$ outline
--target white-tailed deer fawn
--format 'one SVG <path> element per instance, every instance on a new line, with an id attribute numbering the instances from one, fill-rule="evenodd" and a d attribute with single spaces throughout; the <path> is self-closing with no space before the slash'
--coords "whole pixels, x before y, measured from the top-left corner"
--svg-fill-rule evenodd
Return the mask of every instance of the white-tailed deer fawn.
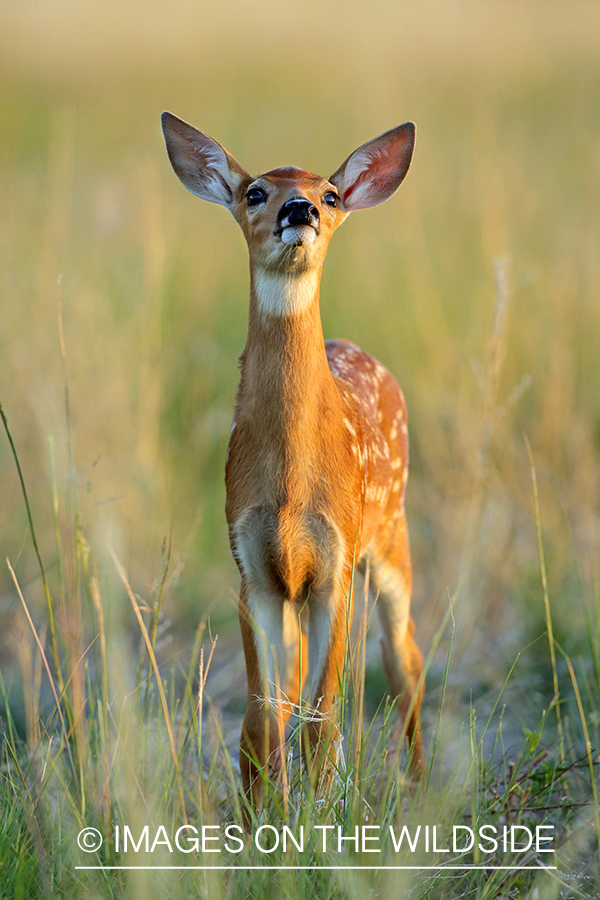
<path id="1" fill-rule="evenodd" d="M 284 722 L 298 701 L 304 677 L 308 673 L 311 705 L 310 742 L 319 766 L 337 732 L 331 709 L 340 685 L 352 602 L 352 571 L 368 562 L 381 626 L 383 659 L 391 691 L 405 720 L 412 775 L 420 774 L 423 764 L 420 725 L 422 655 L 413 638 L 414 626 L 409 614 L 412 575 L 404 502 L 408 456 L 406 404 L 394 377 L 377 361 L 347 340 L 324 341 L 319 308 L 321 271 L 332 234 L 350 212 L 382 203 L 396 191 L 409 169 L 415 138 L 414 123 L 400 125 L 354 151 L 328 180 L 296 167 L 283 167 L 253 178 L 218 142 L 166 111 L 162 123 L 170 162 L 185 187 L 200 198 L 226 206 L 241 227 L 248 245 L 250 261 L 249 323 L 226 466 L 226 510 L 232 551 L 241 574 L 239 609 L 248 680 L 248 705 L 242 729 L 240 761 L 244 790 L 255 808 L 260 807 L 265 767 L 279 758 Z M 308 667 L 298 651 L 298 621 L 308 636 Z"/>

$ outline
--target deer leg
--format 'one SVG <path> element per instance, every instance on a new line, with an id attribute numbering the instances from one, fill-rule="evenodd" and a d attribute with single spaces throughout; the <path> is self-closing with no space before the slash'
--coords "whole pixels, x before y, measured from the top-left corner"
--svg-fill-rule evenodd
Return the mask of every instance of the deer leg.
<path id="1" fill-rule="evenodd" d="M 412 777 L 417 780 L 422 774 L 424 765 L 421 734 L 420 715 L 424 686 L 421 679 L 423 656 L 414 639 L 414 624 L 410 616 L 410 604 L 412 584 L 412 569 L 405 520 L 403 515 L 396 529 L 396 539 L 385 557 L 380 557 L 374 552 L 371 561 L 371 586 L 377 598 L 376 606 L 382 633 L 381 642 L 383 661 L 392 697 L 396 699 L 406 730 L 406 738 L 409 749 L 409 770 Z"/>
<path id="2" fill-rule="evenodd" d="M 308 724 L 308 742 L 309 772 L 312 780 L 317 783 L 323 766 L 328 763 L 333 766 L 336 761 L 335 743 L 340 734 L 335 720 L 334 699 L 339 694 L 343 675 L 344 656 L 348 625 L 346 616 L 352 612 L 348 608 L 349 585 L 346 595 L 340 590 L 331 592 L 328 596 L 314 596 L 311 603 L 309 618 L 309 641 L 308 650 L 310 681 L 311 709 Z"/>
<path id="3" fill-rule="evenodd" d="M 308 670 L 308 640 L 305 626 L 299 620 L 299 613 L 294 604 L 286 602 L 283 611 L 283 626 L 284 660 L 282 664 L 280 701 L 276 716 L 278 729 L 278 742 L 269 759 L 270 765 L 273 770 L 279 770 L 282 764 L 285 740 L 284 736 L 285 728 L 290 717 L 298 711 L 298 705 L 300 696 Z"/>
<path id="4" fill-rule="evenodd" d="M 253 809 L 258 810 L 262 805 L 263 780 L 268 773 L 266 768 L 276 757 L 280 758 L 280 738 L 282 734 L 281 718 L 283 714 L 282 706 L 280 672 L 285 667 L 285 652 L 283 632 L 283 600 L 275 595 L 252 591 L 242 582 L 239 607 L 240 624 L 245 655 L 248 685 L 248 704 L 243 724 L 240 745 L 240 766 L 244 791 Z"/>

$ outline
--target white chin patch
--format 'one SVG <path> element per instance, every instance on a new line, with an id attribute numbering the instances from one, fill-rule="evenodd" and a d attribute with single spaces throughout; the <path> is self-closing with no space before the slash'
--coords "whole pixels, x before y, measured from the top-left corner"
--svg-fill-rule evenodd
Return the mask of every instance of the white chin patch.
<path id="1" fill-rule="evenodd" d="M 310 244 L 316 239 L 316 232 L 313 227 L 306 225 L 290 226 L 283 229 L 281 236 L 282 243 L 295 245 Z"/>

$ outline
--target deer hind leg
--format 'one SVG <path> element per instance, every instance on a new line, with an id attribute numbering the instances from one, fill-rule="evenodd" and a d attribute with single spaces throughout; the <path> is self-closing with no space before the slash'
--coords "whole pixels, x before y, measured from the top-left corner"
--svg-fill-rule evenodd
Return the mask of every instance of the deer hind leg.
<path id="1" fill-rule="evenodd" d="M 382 633 L 381 642 L 383 661 L 392 696 L 397 700 L 400 713 L 405 724 L 407 744 L 409 748 L 409 770 L 412 777 L 417 780 L 422 774 L 424 765 L 421 734 L 420 713 L 424 689 L 421 678 L 423 666 L 423 656 L 414 639 L 414 623 L 410 616 L 410 604 L 412 584 L 412 571 L 405 519 L 403 515 L 396 529 L 396 539 L 387 555 L 379 556 L 375 550 L 371 557 L 371 588 L 377 598 L 376 606 Z"/>

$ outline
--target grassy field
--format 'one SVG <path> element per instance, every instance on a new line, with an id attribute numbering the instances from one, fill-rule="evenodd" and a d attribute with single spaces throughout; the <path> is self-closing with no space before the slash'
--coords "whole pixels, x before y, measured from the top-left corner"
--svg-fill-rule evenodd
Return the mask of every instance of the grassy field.
<path id="1" fill-rule="evenodd" d="M 600 602 L 600 11 L 594 2 L 371 2 L 218 4 L 5 2 L 0 5 L 0 401 L 5 418 L 0 433 L 0 897 L 141 898 L 590 897 L 599 896 Z M 378 826 L 389 836 L 378 856 L 311 842 L 303 852 L 222 851 L 219 865 L 285 865 L 287 870 L 200 871 L 216 857 L 157 846 L 153 854 L 116 849 L 116 834 L 175 833 L 182 824 L 231 826 L 241 820 L 236 744 L 245 702 L 245 676 L 236 614 L 237 573 L 230 556 L 224 513 L 224 461 L 247 318 L 247 256 L 236 225 L 223 210 L 187 195 L 171 172 L 158 120 L 165 107 L 217 138 L 252 172 L 292 163 L 329 176 L 354 147 L 409 118 L 419 126 L 414 162 L 400 193 L 384 206 L 352 216 L 333 241 L 322 284 L 322 316 L 326 336 L 353 339 L 394 371 L 407 396 L 411 449 L 408 512 L 415 572 L 414 609 L 419 643 L 429 655 L 424 720 L 430 772 L 426 789 L 413 798 L 389 749 L 392 724 L 379 657 L 375 622 L 350 658 L 343 697 L 344 751 L 333 789 L 325 799 L 311 796 L 294 755 L 299 736 L 292 735 L 287 789 L 272 785 L 263 823 L 318 835 L 315 825 Z M 392 848 L 389 829 L 438 827 L 437 847 L 448 848 L 453 826 L 554 826 L 554 853 L 445 853 Z M 83 827 L 99 828 L 105 844 L 97 854 L 80 851 L 76 837 Z M 288 868 L 292 866 L 433 866 L 446 869 L 358 871 Z M 186 866 L 174 871 L 80 870 L 77 865 Z M 484 863 L 558 867 L 553 871 L 465 869 Z"/>

